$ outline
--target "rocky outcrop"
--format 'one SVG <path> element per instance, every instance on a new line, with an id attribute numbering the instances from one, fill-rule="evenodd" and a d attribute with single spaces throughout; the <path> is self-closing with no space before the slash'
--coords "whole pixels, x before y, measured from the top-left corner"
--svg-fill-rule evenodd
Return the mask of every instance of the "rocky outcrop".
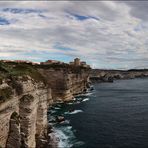
<path id="1" fill-rule="evenodd" d="M 90 80 L 93 82 L 113 82 L 113 80 L 124 79 L 128 79 L 139 78 L 148 77 L 148 70 L 145 69 L 141 70 L 106 70 L 92 69 L 90 73 Z"/>
<path id="2" fill-rule="evenodd" d="M 36 145 L 36 139 L 39 139 L 39 137 L 43 137 L 45 133 L 47 134 L 46 130 L 47 124 L 47 111 L 49 103 L 51 99 L 51 90 L 46 87 L 42 82 L 35 82 L 32 78 L 28 77 L 24 81 L 23 77 L 16 79 L 16 83 L 19 83 L 22 87 L 22 94 L 18 95 L 16 91 L 9 82 L 9 80 L 5 80 L 1 85 L 2 86 L 7 87 L 9 86 L 12 90 L 13 94 L 12 94 L 10 99 L 0 104 L 0 146 L 5 147 L 18 148 L 21 146 L 20 145 L 24 147 L 35 147 Z"/>
<path id="3" fill-rule="evenodd" d="M 28 69 L 25 71 L 30 75 L 17 76 L 13 76 L 9 75 L 6 77 L 2 74 L 3 79 L 1 79 L 0 84 L 0 146 L 10 148 L 18 148 L 22 147 L 26 148 L 35 147 L 44 147 L 48 145 L 53 145 L 48 142 L 53 141 L 54 138 L 50 138 L 47 134 L 49 129 L 48 127 L 47 114 L 48 107 L 54 103 L 58 101 L 67 101 L 71 99 L 76 95 L 85 91 L 88 85 L 89 75 L 89 71 L 86 69 L 81 69 L 80 67 L 76 67 L 75 70 L 72 68 L 60 68 L 56 69 L 52 68 L 45 68 L 39 67 L 36 69 L 27 65 Z M 20 73 L 20 69 L 23 70 L 26 65 L 19 65 L 19 69 L 15 69 L 14 73 Z M 13 65 L 14 68 L 18 65 Z M 40 73 L 35 73 L 38 71 Z"/>
<path id="4" fill-rule="evenodd" d="M 54 102 L 59 101 L 67 101 L 71 99 L 76 95 L 85 91 L 86 91 L 89 80 L 89 71 L 87 70 L 81 69 L 80 71 L 72 72 L 71 70 L 67 69 L 61 69 L 57 70 L 51 69 L 46 70 L 44 69 L 39 69 L 40 72 L 44 77 L 45 78 L 48 85 L 52 90 L 52 94 L 53 100 Z"/>
<path id="5" fill-rule="evenodd" d="M 9 131 L 7 140 L 6 145 L 7 148 L 17 148 L 21 147 L 21 140 L 20 129 L 20 125 L 19 116 L 17 112 L 13 112 L 10 119 Z"/>

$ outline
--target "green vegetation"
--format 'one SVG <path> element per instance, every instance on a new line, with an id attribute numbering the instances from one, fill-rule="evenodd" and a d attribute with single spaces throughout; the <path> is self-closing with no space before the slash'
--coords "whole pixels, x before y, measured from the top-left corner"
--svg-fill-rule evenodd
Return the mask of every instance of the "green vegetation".
<path id="1" fill-rule="evenodd" d="M 25 63 L 21 63 L 9 62 L 5 63 L 7 62 L 3 63 L 5 62 L 0 62 L 0 83 L 2 79 L 7 77 L 10 78 L 16 77 L 18 76 L 25 76 L 22 78 L 24 78 L 25 81 L 27 77 L 24 77 L 26 76 L 27 76 L 27 75 L 31 77 L 36 81 L 43 81 L 45 82 L 43 77 L 33 65 Z"/>

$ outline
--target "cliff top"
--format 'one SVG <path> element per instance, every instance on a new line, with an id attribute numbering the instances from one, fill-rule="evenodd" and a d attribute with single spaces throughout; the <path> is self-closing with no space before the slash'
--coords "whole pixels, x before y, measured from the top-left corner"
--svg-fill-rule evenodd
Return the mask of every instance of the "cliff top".
<path id="1" fill-rule="evenodd" d="M 7 62 L 0 62 L 0 82 L 5 78 L 15 77 L 20 76 L 28 75 L 34 79 L 35 80 L 39 81 L 43 81 L 43 77 L 42 76 L 37 70 L 37 69 L 30 64 L 25 63 L 21 63 Z"/>
<path id="2" fill-rule="evenodd" d="M 19 63 L 15 62 L 6 62 L 0 61 L 0 81 L 4 78 L 6 78 L 12 76 L 12 77 L 19 76 L 28 75 L 34 79 L 40 81 L 44 81 L 44 80 L 42 76 L 38 71 L 38 69 L 45 69 L 45 70 L 49 69 L 53 69 L 54 71 L 58 70 L 67 71 L 65 72 L 79 73 L 83 70 L 84 71 L 89 69 L 91 68 L 87 68 L 82 66 L 78 66 L 78 67 L 70 65 L 65 63 L 61 64 L 58 64 L 54 63 L 56 64 L 44 65 L 34 65 L 31 63 L 27 63 L 23 62 Z"/>

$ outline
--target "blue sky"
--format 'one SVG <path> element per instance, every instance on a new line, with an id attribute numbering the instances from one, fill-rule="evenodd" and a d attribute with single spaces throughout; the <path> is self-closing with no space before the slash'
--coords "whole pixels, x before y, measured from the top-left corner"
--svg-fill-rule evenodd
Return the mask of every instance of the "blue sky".
<path id="1" fill-rule="evenodd" d="M 50 59 L 54 59 L 68 62 L 72 60 L 76 57 L 78 57 L 88 62 L 94 68 L 118 69 L 141 68 L 148 68 L 148 14 L 148 2 L 144 1 L 140 2 L 116 1 L 74 1 L 32 1 L 33 2 L 24 1 L 20 2 L 16 1 L 6 1 L 8 2 L 1 1 L 0 6 L 0 59 L 18 59 L 29 60 L 38 62 Z"/>

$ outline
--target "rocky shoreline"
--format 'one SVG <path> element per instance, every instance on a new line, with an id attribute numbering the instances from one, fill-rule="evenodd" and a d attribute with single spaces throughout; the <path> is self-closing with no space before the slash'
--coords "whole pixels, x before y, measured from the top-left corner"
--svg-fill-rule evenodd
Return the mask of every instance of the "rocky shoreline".
<path id="1" fill-rule="evenodd" d="M 141 77 L 148 77 L 148 70 L 138 71 L 133 70 L 127 71 L 108 71 L 92 70 L 89 68 L 84 67 L 65 64 L 47 65 L 33 65 L 29 63 L 0 62 L 0 147 L 15 148 L 26 147 L 37 147 L 39 146 L 43 148 L 48 146 L 54 148 L 58 147 L 59 139 L 56 135 L 54 131 L 48 123 L 47 115 L 50 117 L 51 114 L 47 114 L 50 106 L 54 106 L 56 104 L 71 101 L 68 103 L 75 103 L 75 96 L 79 95 L 87 91 L 87 89 L 94 90 L 90 85 L 90 80 L 93 82 L 112 82 L 116 79 L 125 79 Z M 61 122 L 65 120 L 62 115 L 56 118 L 56 122 Z M 69 113 L 73 113 L 73 110 L 69 110 Z M 79 103 L 83 100 L 78 100 Z"/>
<path id="2" fill-rule="evenodd" d="M 54 104 L 54 105 L 49 108 L 49 114 L 53 117 L 48 119 L 49 123 L 49 124 L 51 128 L 49 132 L 49 134 L 48 134 L 51 139 L 50 143 L 48 144 L 53 148 L 58 148 L 60 146 L 61 140 L 59 136 L 54 127 L 56 125 L 68 125 L 70 124 L 69 121 L 66 120 L 64 116 L 68 114 L 75 114 L 81 112 L 81 110 L 74 110 L 73 108 L 69 108 L 67 111 L 67 109 L 63 112 L 59 114 L 56 114 L 58 111 L 59 113 L 62 108 L 62 106 L 68 106 L 74 104 L 78 104 L 89 100 L 85 97 L 90 93 L 91 93 L 93 89 L 92 89 L 93 88 L 92 86 L 88 88 L 87 91 L 85 91 L 75 96 L 74 99 L 64 102 L 58 102 Z M 71 145 L 72 147 L 72 144 Z"/>
<path id="3" fill-rule="evenodd" d="M 136 78 L 143 78 L 148 77 L 148 71 L 147 69 L 135 70 L 137 69 L 129 70 L 106 70 L 92 69 L 90 73 L 90 81 L 94 83 L 109 82 L 113 82 L 115 80 L 133 79 Z"/>
<path id="4" fill-rule="evenodd" d="M 6 63 L 0 62 L 0 124 L 0 146 L 9 148 L 32 147 L 57 147 L 58 141 L 58 137 L 54 136 L 54 132 L 51 132 L 52 130 L 50 125 L 48 125 L 47 114 L 49 107 L 58 102 L 64 102 L 69 101 L 73 99 L 75 95 L 79 94 L 85 91 L 89 85 L 89 70 L 91 69 L 80 67 L 76 67 L 65 64 L 53 65 L 35 65 L 23 63 Z M 17 134 L 17 137 L 13 136 Z"/>

